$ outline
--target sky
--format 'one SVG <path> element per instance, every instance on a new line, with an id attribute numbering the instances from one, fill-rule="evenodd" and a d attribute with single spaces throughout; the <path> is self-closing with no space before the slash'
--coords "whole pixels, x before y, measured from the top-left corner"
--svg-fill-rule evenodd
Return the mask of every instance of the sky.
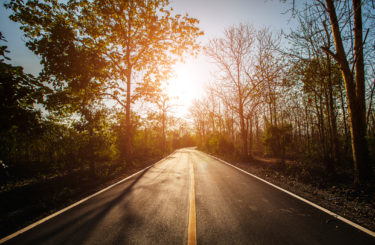
<path id="1" fill-rule="evenodd" d="M 202 45 L 206 45 L 210 39 L 222 36 L 223 33 L 226 28 L 237 25 L 241 23 L 254 25 L 258 29 L 267 27 L 278 33 L 281 29 L 288 30 L 291 23 L 289 14 L 284 14 L 290 5 L 280 2 L 280 0 L 170 0 L 170 6 L 174 8 L 175 13 L 183 14 L 188 13 L 190 17 L 197 18 L 200 22 L 199 27 L 206 33 L 198 40 Z M 177 105 L 175 111 L 178 117 L 189 117 L 189 109 L 194 99 L 201 98 L 204 94 L 205 85 L 212 79 L 212 74 L 215 70 L 215 66 L 203 53 L 195 57 L 185 57 L 185 63 L 179 63 L 175 65 L 175 75 L 168 83 L 168 93 L 178 98 L 175 102 Z M 0 30 L 8 41 L 6 45 L 11 52 L 8 56 L 12 59 L 10 63 L 24 67 L 25 72 L 37 75 L 41 68 L 38 57 L 37 57 L 25 47 L 25 41 L 17 23 L 12 22 L 8 18 L 10 12 L 2 6 L 0 8 Z"/>
<path id="2" fill-rule="evenodd" d="M 291 23 L 290 15 L 284 13 L 288 11 L 289 4 L 284 4 L 277 0 L 171 0 L 171 5 L 176 12 L 183 14 L 188 13 L 190 17 L 197 18 L 200 22 L 199 27 L 206 33 L 199 40 L 202 45 L 206 45 L 210 39 L 224 36 L 223 35 L 224 30 L 230 27 L 241 23 L 254 25 L 255 28 L 259 29 L 267 27 L 276 32 L 280 32 L 281 29 L 288 30 Z M 215 66 L 204 54 L 200 54 L 197 58 L 187 57 L 184 64 L 180 63 L 175 66 L 176 77 L 170 81 L 170 92 L 178 95 L 179 99 L 178 103 L 179 105 L 177 114 L 183 117 L 188 117 L 189 113 L 189 109 L 194 99 L 203 97 L 206 84 L 212 79 L 212 75 L 215 71 Z"/>

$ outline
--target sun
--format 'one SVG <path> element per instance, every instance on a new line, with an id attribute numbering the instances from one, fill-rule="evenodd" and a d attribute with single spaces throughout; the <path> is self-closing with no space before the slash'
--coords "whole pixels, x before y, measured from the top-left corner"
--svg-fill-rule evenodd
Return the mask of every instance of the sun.
<path id="1" fill-rule="evenodd" d="M 197 96 L 202 89 L 199 88 L 198 84 L 194 65 L 187 63 L 178 63 L 173 67 L 174 75 L 168 82 L 168 84 L 165 89 L 165 90 L 168 95 L 177 105 L 177 111 L 176 109 L 178 115 L 183 117 L 187 115 L 190 107 L 193 101 Z"/>
<path id="2" fill-rule="evenodd" d="M 188 69 L 182 64 L 177 64 L 174 68 L 174 73 L 173 77 L 169 80 L 167 90 L 169 97 L 178 97 L 179 99 L 186 100 L 188 96 L 188 86 L 192 79 L 189 75 Z"/>

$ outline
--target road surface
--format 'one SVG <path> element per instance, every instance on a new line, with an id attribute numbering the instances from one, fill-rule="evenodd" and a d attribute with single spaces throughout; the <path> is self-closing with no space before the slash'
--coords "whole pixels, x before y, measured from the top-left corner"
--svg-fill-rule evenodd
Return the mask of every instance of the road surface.
<path id="1" fill-rule="evenodd" d="M 211 157 L 194 149 L 181 149 L 149 168 L 115 186 L 7 241 L 6 244 L 174 244 L 368 244 L 375 244 L 375 238 L 261 181 Z"/>

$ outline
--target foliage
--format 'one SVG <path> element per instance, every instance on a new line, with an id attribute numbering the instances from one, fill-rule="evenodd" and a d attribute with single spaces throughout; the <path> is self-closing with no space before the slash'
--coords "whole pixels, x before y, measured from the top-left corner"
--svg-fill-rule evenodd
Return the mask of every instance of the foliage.
<path id="1" fill-rule="evenodd" d="M 31 75 L 23 73 L 23 67 L 14 66 L 4 63 L 6 59 L 5 54 L 6 50 L 6 46 L 2 46 L 2 52 L 1 56 L 3 57 L 0 62 L 0 159 L 5 166 L 12 166 L 14 160 L 20 157 L 21 152 L 25 150 L 27 140 L 40 132 L 41 128 L 40 126 L 41 114 L 39 110 L 34 109 L 34 104 L 42 100 L 42 94 L 43 86 L 38 80 Z"/>
<path id="2" fill-rule="evenodd" d="M 156 147 L 160 141 L 160 128 L 148 128 L 147 122 L 140 120 L 139 112 L 133 111 L 130 105 L 138 100 L 145 100 L 155 103 L 159 97 L 161 83 L 169 76 L 171 65 L 186 53 L 195 54 L 199 46 L 196 40 L 202 33 L 197 26 L 198 20 L 185 15 L 173 14 L 168 0 L 94 1 L 81 0 L 75 1 L 41 0 L 29 1 L 15 0 L 6 2 L 5 7 L 12 10 L 10 19 L 21 24 L 28 48 L 41 58 L 42 70 L 38 78 L 22 73 L 22 68 L 16 68 L 2 63 L 2 75 L 9 74 L 5 69 L 13 69 L 11 79 L 13 85 L 9 87 L 1 86 L 2 94 L 7 95 L 6 101 L 18 101 L 22 106 L 13 106 L 13 111 L 1 111 L 2 120 L 8 114 L 23 123 L 34 120 L 34 125 L 26 125 L 22 127 L 31 135 L 21 136 L 8 132 L 3 138 L 4 142 L 12 139 L 18 143 L 0 145 L 13 154 L 4 153 L 9 159 L 3 158 L 14 165 L 13 174 L 17 174 L 16 167 L 20 169 L 30 169 L 34 174 L 38 172 L 47 173 L 90 169 L 94 176 L 103 165 L 116 165 L 130 155 L 138 162 L 165 153 Z M 164 147 L 171 151 L 172 137 L 167 137 L 170 130 L 164 126 L 167 116 L 155 120 L 163 122 L 163 136 L 167 141 Z M 109 98 L 115 101 L 123 108 L 119 111 L 107 109 L 102 100 Z M 2 46 L 0 50 L 4 61 L 6 48 Z M 10 125 L 6 128 L 15 128 L 10 120 L 3 120 Z M 44 118 L 35 108 L 43 108 Z M 178 138 L 179 145 L 185 145 L 184 140 Z M 33 127 L 40 130 L 39 134 L 31 131 Z"/>
<path id="3" fill-rule="evenodd" d="M 270 154 L 270 155 L 284 158 L 286 151 L 290 149 L 289 148 L 291 142 L 292 134 L 292 125 L 288 124 L 284 125 L 277 126 L 273 125 L 269 125 L 265 130 L 265 132 L 263 138 L 263 142 L 266 147 L 266 154 Z"/>
<path id="4" fill-rule="evenodd" d="M 44 95 L 47 99 L 48 109 L 61 113 L 63 109 L 68 109 L 69 113 L 80 110 L 81 103 L 86 104 L 97 97 L 99 91 L 103 85 L 102 81 L 106 78 L 106 62 L 102 56 L 102 42 L 97 43 L 92 37 L 85 35 L 84 28 L 80 23 L 79 13 L 85 5 L 84 1 L 80 2 L 74 1 L 68 1 L 68 3 L 60 3 L 54 0 L 38 1 L 9 1 L 5 6 L 13 10 L 10 19 L 21 24 L 21 30 L 23 31 L 27 41 L 26 46 L 37 55 L 41 57 L 41 62 L 43 69 L 40 77 L 44 83 L 49 84 L 49 90 L 44 91 Z"/>
<path id="5" fill-rule="evenodd" d="M 373 103 L 375 94 L 373 53 L 374 29 L 373 7 L 370 1 L 337 1 L 328 0 L 308 2 L 292 10 L 298 24 L 288 33 L 284 33 L 285 40 L 266 29 L 254 30 L 249 35 L 245 25 L 234 26 L 225 30 L 222 38 L 213 38 L 206 49 L 206 55 L 214 61 L 218 68 L 213 81 L 206 90 L 206 96 L 194 102 L 191 109 L 197 141 L 202 149 L 218 153 L 219 139 L 216 135 L 223 135 L 234 147 L 235 151 L 240 149 L 246 155 L 252 154 L 273 156 L 282 160 L 287 156 L 292 159 L 312 162 L 323 169 L 328 176 L 334 176 L 343 170 L 347 171 L 350 163 L 355 185 L 371 183 L 374 179 L 373 171 L 374 153 L 373 140 L 375 121 Z M 304 172 L 306 179 L 308 174 Z"/>
<path id="6" fill-rule="evenodd" d="M 169 76 L 170 66 L 186 52 L 194 52 L 199 48 L 195 40 L 203 33 L 196 26 L 198 20 L 185 15 L 173 14 L 169 6 L 169 1 L 165 0 L 158 0 L 146 1 L 135 0 L 131 1 L 95 1 L 91 4 L 86 4 L 86 9 L 82 11 L 87 34 L 105 42 L 106 49 L 103 55 L 109 63 L 109 67 L 112 80 L 107 85 L 111 90 L 113 95 L 120 99 L 126 97 L 125 93 L 128 89 L 125 84 L 134 76 L 135 80 L 135 89 L 132 93 L 131 101 L 133 102 L 141 98 L 153 96 L 155 92 L 160 90 L 160 84 Z"/>

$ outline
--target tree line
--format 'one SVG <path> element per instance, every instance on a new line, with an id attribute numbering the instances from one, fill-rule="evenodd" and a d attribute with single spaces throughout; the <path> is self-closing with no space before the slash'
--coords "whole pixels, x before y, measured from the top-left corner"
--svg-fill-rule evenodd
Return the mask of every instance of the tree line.
<path id="1" fill-rule="evenodd" d="M 289 33 L 274 33 L 267 28 L 257 29 L 248 24 L 240 24 L 226 29 L 221 37 L 210 40 L 202 51 L 216 64 L 217 69 L 208 86 L 205 97 L 195 102 L 191 109 L 195 132 L 189 132 L 189 123 L 170 115 L 171 99 L 162 90 L 163 84 L 170 77 L 172 65 L 186 54 L 196 55 L 199 50 L 197 38 L 204 34 L 197 26 L 199 21 L 186 15 L 174 14 L 168 0 L 95 1 L 73 0 L 62 2 L 55 0 L 22 1 L 15 0 L 5 2 L 5 7 L 11 10 L 10 19 L 20 24 L 28 48 L 41 58 L 42 72 L 37 76 L 24 73 L 23 68 L 9 64 L 5 37 L 1 36 L 1 86 L 0 169 L 3 176 L 32 176 L 73 171 L 77 169 L 89 169 L 93 175 L 136 163 L 145 159 L 160 156 L 178 147 L 197 145 L 201 148 L 214 153 L 239 156 L 243 159 L 249 159 L 256 155 L 273 156 L 282 159 L 301 159 L 322 164 L 329 176 L 344 168 L 351 168 L 355 185 L 372 181 L 375 155 L 375 112 L 373 102 L 375 89 L 374 62 L 374 18 L 372 1 L 347 1 L 319 0 L 299 6 L 292 0 L 290 13 L 298 23 Z"/>
<path id="2" fill-rule="evenodd" d="M 54 0 L 26 1 L 17 0 L 5 2 L 4 6 L 11 11 L 10 20 L 19 23 L 25 38 L 27 47 L 41 59 L 42 70 L 38 76 L 26 74 L 21 67 L 9 64 L 7 54 L 6 38 L 1 34 L 1 78 L 0 91 L 1 109 L 0 146 L 1 176 L 12 178 L 22 178 L 54 173 L 64 173 L 79 170 L 89 169 L 92 175 L 105 174 L 119 168 L 164 155 L 173 149 L 194 144 L 192 137 L 188 134 L 186 122 L 174 117 L 166 110 L 171 102 L 163 92 L 161 88 L 170 75 L 172 65 L 186 54 L 196 54 L 199 47 L 197 40 L 203 33 L 197 26 L 198 20 L 187 15 L 174 14 L 168 0 L 94 1 L 81 0 L 61 1 Z"/>
<path id="3" fill-rule="evenodd" d="M 374 22 L 373 6 L 371 1 L 322 1 L 318 0 L 299 7 L 292 3 L 291 13 L 298 24 L 288 33 L 273 33 L 268 28 L 258 29 L 249 24 L 242 24 L 228 28 L 224 32 L 222 37 L 212 39 L 205 47 L 205 53 L 216 65 L 217 71 L 207 87 L 207 97 L 195 101 L 191 109 L 199 145 L 203 149 L 216 153 L 236 155 L 247 160 L 254 155 L 264 155 L 278 157 L 283 161 L 287 159 L 300 159 L 311 162 L 321 163 L 329 176 L 335 175 L 337 171 L 351 166 L 354 185 L 368 183 L 374 180 L 375 142 L 375 112 L 373 104 L 375 86 L 374 65 L 374 33 L 372 29 Z"/>

